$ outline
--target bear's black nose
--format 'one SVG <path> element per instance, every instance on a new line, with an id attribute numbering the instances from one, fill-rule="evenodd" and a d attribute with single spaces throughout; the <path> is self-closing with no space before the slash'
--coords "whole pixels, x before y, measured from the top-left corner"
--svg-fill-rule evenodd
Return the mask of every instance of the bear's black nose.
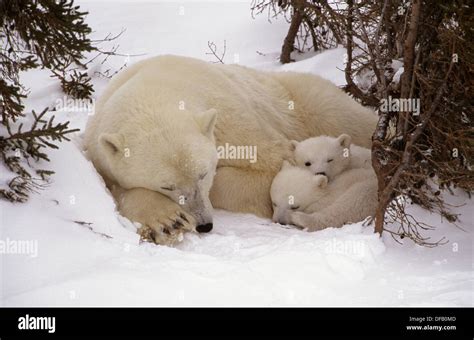
<path id="1" fill-rule="evenodd" d="M 196 228 L 197 232 L 202 233 L 207 233 L 211 231 L 213 227 L 213 225 L 212 223 L 208 223 L 206 224 L 202 224 L 197 226 Z"/>
<path id="2" fill-rule="evenodd" d="M 314 175 L 322 175 L 326 176 L 326 173 L 324 172 L 318 172 Z"/>

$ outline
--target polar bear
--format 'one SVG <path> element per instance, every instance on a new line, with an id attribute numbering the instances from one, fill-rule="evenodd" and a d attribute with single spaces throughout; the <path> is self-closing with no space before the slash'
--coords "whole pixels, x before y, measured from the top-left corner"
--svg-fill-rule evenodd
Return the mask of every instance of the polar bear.
<path id="1" fill-rule="evenodd" d="M 271 186 L 271 198 L 274 211 L 273 221 L 285 224 L 293 224 L 299 227 L 306 228 L 310 231 L 320 230 L 329 227 L 340 227 L 346 223 L 360 221 L 369 216 L 374 216 L 377 205 L 377 181 L 373 169 L 359 168 L 346 170 L 329 182 L 326 176 L 313 174 L 309 171 L 293 165 L 285 161 L 280 172 L 275 177 Z"/>
<path id="2" fill-rule="evenodd" d="M 321 136 L 310 138 L 300 142 L 293 141 L 294 151 L 294 158 L 296 165 L 302 168 L 306 168 L 314 174 L 319 174 L 327 176 L 330 181 L 342 172 L 348 169 L 361 168 L 371 168 L 371 150 L 358 146 L 351 143 L 351 136 L 342 133 L 339 137 Z"/>
<path id="3" fill-rule="evenodd" d="M 97 102 L 95 114 L 89 119 L 84 136 L 85 153 L 91 160 L 113 194 L 121 214 L 153 230 L 155 242 L 165 244 L 177 242 L 182 231 L 194 230 L 205 233 L 212 229 L 212 207 L 233 211 L 251 213 L 268 218 L 272 216 L 270 186 L 284 159 L 292 156 L 291 140 L 303 140 L 316 135 L 338 136 L 343 133 L 351 135 L 355 144 L 369 148 L 377 119 L 372 111 L 360 105 L 329 81 L 313 75 L 290 72 L 264 72 L 237 65 L 218 65 L 191 58 L 167 55 L 144 60 L 129 67 L 114 77 Z M 257 157 L 253 161 L 240 157 L 218 157 L 217 149 L 229 145 L 255 148 Z"/>

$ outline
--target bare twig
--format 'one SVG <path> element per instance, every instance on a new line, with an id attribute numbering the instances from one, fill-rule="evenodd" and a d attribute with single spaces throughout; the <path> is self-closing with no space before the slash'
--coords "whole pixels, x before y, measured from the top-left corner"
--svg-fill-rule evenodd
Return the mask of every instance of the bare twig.
<path id="1" fill-rule="evenodd" d="M 215 43 L 211 41 L 208 41 L 208 47 L 210 51 L 211 52 L 207 52 L 206 55 L 212 55 L 218 60 L 216 61 L 212 61 L 215 63 L 219 63 L 224 64 L 224 60 L 226 52 L 226 40 L 224 40 L 223 46 L 223 50 L 220 56 L 217 51 L 217 47 Z"/>

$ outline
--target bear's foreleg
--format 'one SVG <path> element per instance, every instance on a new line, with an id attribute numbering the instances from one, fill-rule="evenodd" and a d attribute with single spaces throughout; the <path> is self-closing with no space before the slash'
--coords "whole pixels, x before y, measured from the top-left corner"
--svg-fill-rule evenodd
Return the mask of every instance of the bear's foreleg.
<path id="1" fill-rule="evenodd" d="M 309 214 L 302 212 L 291 212 L 289 216 L 289 222 L 294 225 L 303 228 L 307 228 L 308 231 L 315 231 L 324 229 L 328 227 L 334 227 L 338 226 L 337 223 L 323 213 L 318 212 Z"/>

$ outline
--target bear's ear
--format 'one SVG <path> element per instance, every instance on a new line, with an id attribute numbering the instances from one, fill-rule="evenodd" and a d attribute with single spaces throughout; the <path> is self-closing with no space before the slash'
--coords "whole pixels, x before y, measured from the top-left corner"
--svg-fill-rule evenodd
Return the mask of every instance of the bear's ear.
<path id="1" fill-rule="evenodd" d="M 115 156 L 116 155 L 123 149 L 121 140 L 119 134 L 103 133 L 99 136 L 99 144 L 105 151 L 107 155 Z"/>
<path id="2" fill-rule="evenodd" d="M 299 142 L 295 140 L 292 140 L 290 141 L 291 145 L 291 151 L 294 151 L 299 143 Z"/>
<path id="3" fill-rule="evenodd" d="M 200 114 L 197 118 L 197 122 L 200 128 L 202 133 L 209 138 L 212 139 L 214 138 L 214 128 L 216 123 L 217 117 L 217 110 L 215 109 L 210 109 Z"/>
<path id="4" fill-rule="evenodd" d="M 337 139 L 338 142 L 342 147 L 347 148 L 351 145 L 351 137 L 349 135 L 345 134 L 341 134 Z"/>
<path id="5" fill-rule="evenodd" d="M 328 182 L 328 178 L 326 176 L 322 175 L 316 175 L 318 176 L 314 176 L 314 181 L 317 188 L 325 188 L 327 186 Z"/>

